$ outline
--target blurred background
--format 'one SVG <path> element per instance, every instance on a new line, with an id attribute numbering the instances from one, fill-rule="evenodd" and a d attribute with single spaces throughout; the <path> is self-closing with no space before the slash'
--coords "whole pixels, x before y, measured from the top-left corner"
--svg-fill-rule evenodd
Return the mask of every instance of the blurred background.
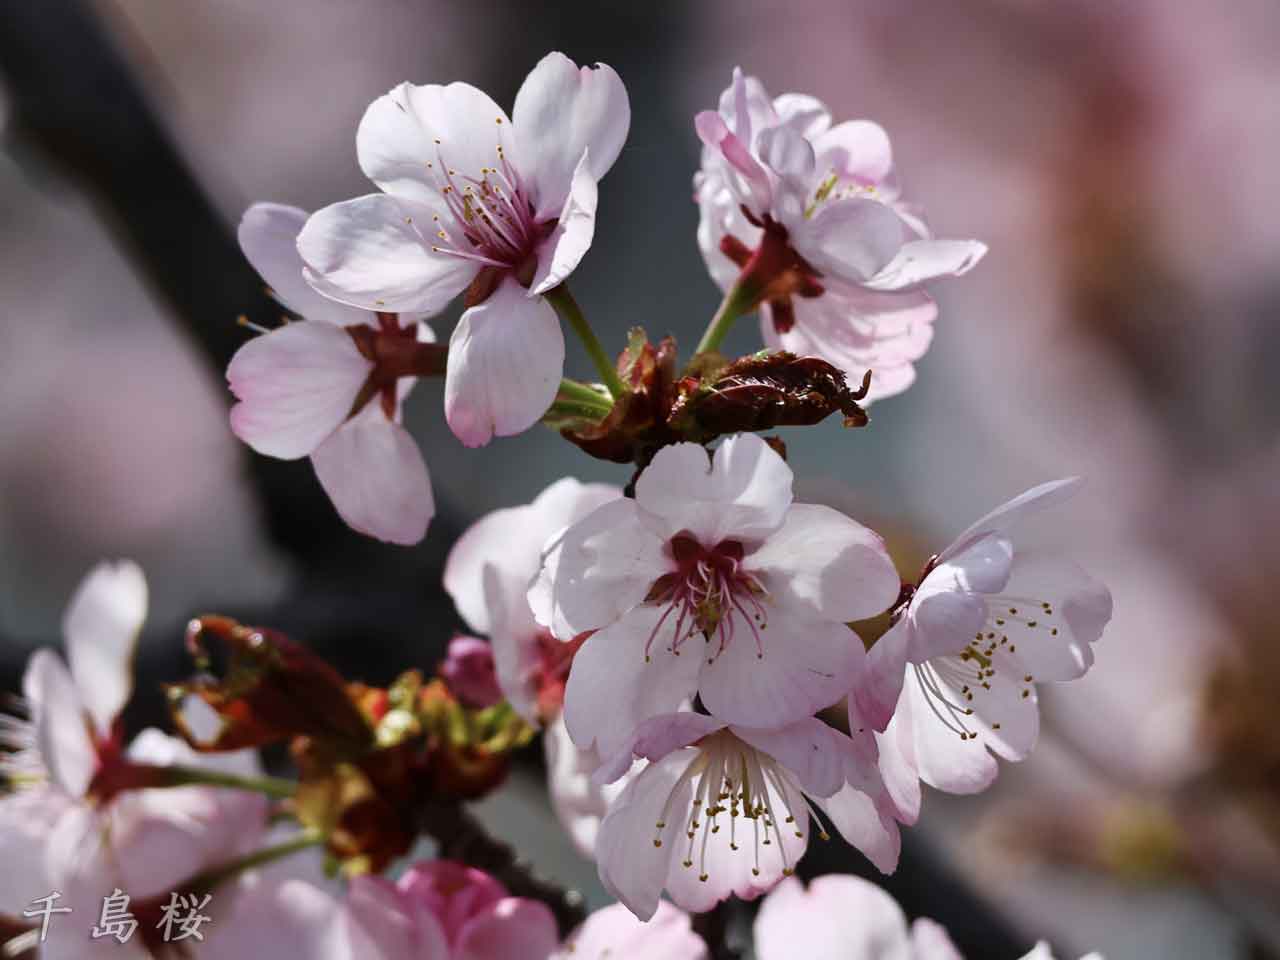
<path id="1" fill-rule="evenodd" d="M 127 555 L 144 565 L 153 592 L 135 723 L 159 715 L 157 681 L 182 676 L 181 626 L 191 614 L 215 610 L 291 630 L 359 678 L 382 683 L 409 665 L 430 671 L 458 621 L 438 582 L 442 560 L 456 535 L 484 511 L 527 501 L 561 475 L 624 482 L 626 469 L 592 460 L 540 429 L 467 452 L 443 423 L 441 382 L 422 382 L 405 412 L 429 463 L 440 509 L 426 543 L 410 551 L 363 541 L 338 522 L 307 465 L 256 459 L 229 434 L 224 365 L 245 336 L 236 314 L 270 320 L 273 309 L 234 246 L 233 227 L 249 202 L 274 199 L 311 209 L 370 190 L 355 164 L 354 131 L 366 104 L 398 82 L 471 81 L 508 106 L 526 72 L 549 48 L 616 67 L 630 90 L 634 118 L 627 147 L 603 184 L 595 245 L 574 278 L 575 296 L 611 346 L 634 324 L 692 345 L 720 299 L 697 254 L 691 180 L 699 156 L 691 116 L 714 103 L 738 63 L 774 91 L 814 92 L 841 118 L 871 117 L 889 129 L 906 195 L 924 206 L 938 235 L 981 238 L 989 257 L 965 279 L 937 285 L 941 314 L 916 387 L 873 408 L 870 428 L 846 433 L 836 422 L 785 434 L 802 499 L 828 501 L 887 533 L 908 570 L 987 509 L 1032 484 L 1074 472 L 1088 476 L 1086 492 L 1034 528 L 1035 537 L 1064 547 L 1114 591 L 1116 613 L 1086 680 L 1043 692 L 1045 724 L 1038 752 L 980 798 L 930 797 L 891 888 L 909 909 L 948 922 L 971 957 L 1012 958 L 1041 932 L 1070 957 L 1095 947 L 1112 959 L 1280 957 L 1280 546 L 1280 215 L 1280 6 L 1269 0 L 1140 0 L 819 2 L 750 0 L 626 4 L 408 0 L 98 0 L 0 6 L 0 689 L 14 691 L 31 648 L 58 643 L 61 606 L 95 560 Z M 593 872 L 548 828 L 546 800 L 533 768 L 487 805 L 487 817 L 546 870 L 603 899 Z M 864 869 L 851 853 L 823 850 L 808 869 Z M 726 352 L 757 347 L 755 322 L 742 321 Z M 589 376 L 588 361 L 570 345 L 569 374 Z M 456 308 L 434 324 L 447 337 Z"/>

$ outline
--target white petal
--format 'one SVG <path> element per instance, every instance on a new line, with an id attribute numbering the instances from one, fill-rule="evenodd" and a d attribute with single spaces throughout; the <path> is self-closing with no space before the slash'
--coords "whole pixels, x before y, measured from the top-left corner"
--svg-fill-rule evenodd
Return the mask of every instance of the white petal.
<path id="1" fill-rule="evenodd" d="M 860 638 L 844 624 L 805 619 L 802 611 L 774 607 L 767 624 L 760 630 L 760 650 L 746 621 L 735 623 L 735 637 L 717 654 L 719 640 L 713 635 L 704 652 L 697 688 L 708 711 L 716 717 L 738 725 L 753 727 L 776 727 L 796 722 L 840 700 L 850 690 L 865 652 Z"/>
<path id="2" fill-rule="evenodd" d="M 579 853 L 586 859 L 594 860 L 597 837 L 602 820 L 632 777 L 627 776 L 608 784 L 600 785 L 594 782 L 593 775 L 600 765 L 597 752 L 578 749 L 569 737 L 561 711 L 545 729 L 543 736 L 544 753 L 546 760 L 548 788 L 554 810 Z M 628 768 L 637 774 L 644 763 L 634 763 Z"/>
<path id="3" fill-rule="evenodd" d="M 593 181 L 599 181 L 612 167 L 628 134 L 630 119 L 630 105 L 624 85 L 612 67 L 602 64 L 580 68 L 560 52 L 548 53 L 529 74 L 517 94 L 513 110 L 513 123 L 521 176 L 533 187 L 535 208 L 540 219 L 557 214 L 569 194 L 575 168 L 586 151 L 591 153 L 587 171 Z"/>
<path id="4" fill-rule="evenodd" d="M 401 425 L 387 419 L 380 406 L 374 403 L 334 432 L 310 457 L 318 478 L 344 522 L 354 530 L 383 541 L 404 545 L 412 545 L 422 540 L 435 510 L 434 500 L 428 472 L 417 444 Z"/>
<path id="5" fill-rule="evenodd" d="M 1051 604 L 1052 614 L 1034 608 L 1018 618 L 1001 617 L 1006 622 L 998 627 L 1016 648 L 1016 658 L 1037 681 L 1060 681 L 1076 679 L 1084 674 L 1094 662 L 1092 644 L 1099 639 L 1112 614 L 1112 598 L 1108 589 L 1090 577 L 1070 560 L 1021 551 L 1014 559 L 1006 591 L 1011 597 L 1028 598 Z M 994 617 L 999 617 L 1012 601 L 993 598 Z"/>
<path id="6" fill-rule="evenodd" d="M 816 167 L 820 172 L 833 171 L 841 177 L 854 180 L 864 185 L 877 185 L 888 176 L 892 168 L 892 151 L 887 133 L 876 123 L 864 119 L 837 124 L 815 138 L 813 146 L 817 156 Z"/>
<path id="7" fill-rule="evenodd" d="M 706 943 L 692 930 L 690 917 L 667 901 L 659 901 L 655 915 L 647 922 L 641 922 L 621 903 L 594 911 L 551 960 L 620 960 L 631 957 L 652 960 L 705 960 L 707 953 Z"/>
<path id="8" fill-rule="evenodd" d="M 792 500 L 793 473 L 782 458 L 756 434 L 740 434 L 725 439 L 709 461 L 704 448 L 690 442 L 663 447 L 636 481 L 636 502 L 650 514 L 659 519 L 667 538 L 684 530 L 694 533 L 705 548 L 713 547 L 728 537 L 750 542 L 773 534 L 782 524 Z"/>
<path id="9" fill-rule="evenodd" d="M 1028 514 L 1062 503 L 1074 496 L 1084 482 L 1075 476 L 1038 485 L 996 508 L 960 534 L 939 556 L 939 562 L 946 560 L 968 546 L 978 538 L 991 533 L 1005 534 Z"/>
<path id="10" fill-rule="evenodd" d="M 890 263 L 903 245 L 903 224 L 895 212 L 885 204 L 872 200 L 857 198 L 848 198 L 822 204 L 812 218 L 788 221 L 787 225 L 792 231 L 792 240 L 797 250 L 822 274 L 828 274 L 851 284 L 862 284 L 874 277 Z"/>
<path id="11" fill-rule="evenodd" d="M 701 644 L 696 638 L 684 645 L 680 653 L 673 653 L 660 637 L 655 637 L 646 654 L 646 646 L 664 611 L 658 607 L 640 606 L 612 625 L 592 635 L 575 655 L 565 693 L 564 713 L 566 725 L 575 744 L 582 749 L 596 749 L 602 757 L 613 757 L 625 749 L 634 729 L 647 719 L 672 712 L 694 693 L 700 662 Z"/>
<path id="12" fill-rule="evenodd" d="M 912 626 L 908 617 L 903 617 L 875 641 L 863 661 L 850 697 L 849 708 L 850 728 L 856 730 L 865 725 L 877 731 L 884 731 L 891 719 L 900 696 L 911 645 Z M 980 607 L 985 613 L 985 604 Z"/>
<path id="13" fill-rule="evenodd" d="M 642 523 L 642 510 L 634 500 L 622 498 L 603 504 L 548 543 L 539 576 L 529 589 L 528 601 L 538 621 L 562 640 L 568 640 L 585 631 L 607 626 L 644 599 L 655 580 L 671 568 L 671 562 L 664 556 L 662 540 Z"/>
<path id="14" fill-rule="evenodd" d="M 643 921 L 654 917 L 671 861 L 679 858 L 678 845 L 684 834 L 684 822 L 680 816 L 662 817 L 669 801 L 671 811 L 688 811 L 692 797 L 689 781 L 681 782 L 682 775 L 698 754 L 692 749 L 675 753 L 641 771 L 616 800 L 601 824 L 596 851 L 600 879 L 606 890 Z M 660 822 L 666 823 L 662 829 L 655 826 Z"/>
<path id="15" fill-rule="evenodd" d="M 233 433 L 259 453 L 290 460 L 311 454 L 346 418 L 373 365 L 361 355 L 344 329 L 322 321 L 297 321 L 252 339 L 237 351 L 226 371 L 230 387 L 240 402 L 233 407 L 230 418 Z"/>
<path id="16" fill-rule="evenodd" d="M 590 172 L 588 154 L 584 152 L 573 175 L 569 192 L 559 216 L 556 227 L 550 236 L 540 245 L 538 253 L 538 266 L 529 292 L 530 296 L 546 293 L 567 278 L 577 266 L 590 247 L 593 238 L 598 196 L 597 181 Z"/>
<path id="17" fill-rule="evenodd" d="M 623 750 L 599 767 L 592 778 L 599 783 L 613 783 L 631 768 L 634 760 L 641 759 L 657 762 L 673 751 L 692 744 L 725 727 L 725 723 L 707 715 L 685 710 L 651 717 L 638 724 Z"/>
<path id="18" fill-rule="evenodd" d="M 762 547 L 747 557 L 744 564 L 752 573 L 761 573 L 771 598 L 786 606 L 804 609 L 814 618 L 845 622 L 865 619 L 886 610 L 898 596 L 902 583 L 880 536 L 830 507 L 813 504 L 792 504 L 780 529 L 770 535 Z"/>
<path id="19" fill-rule="evenodd" d="M 757 148 L 762 161 L 782 177 L 798 179 L 809 179 L 814 171 L 815 158 L 813 146 L 800 134 L 785 125 L 778 125 L 762 131 L 757 138 Z"/>
<path id="20" fill-rule="evenodd" d="M 334 204 L 313 213 L 297 238 L 298 250 L 307 267 L 306 278 L 316 290 L 333 299 L 368 311 L 417 312 L 429 315 L 438 312 L 467 287 L 480 268 L 475 262 L 434 251 L 436 226 L 432 218 L 438 211 L 420 203 L 383 194 L 373 194 Z"/>
<path id="21" fill-rule="evenodd" d="M 61 659 L 51 651 L 42 649 L 35 652 L 30 659 L 24 679 L 24 687 L 37 695 L 32 699 L 33 721 L 40 755 L 51 781 L 69 796 L 76 798 L 84 796 L 97 769 L 97 754 L 90 735 L 89 720 L 81 701 L 79 689 Z"/>
<path id="22" fill-rule="evenodd" d="M 100 563 L 85 577 L 64 614 L 63 627 L 69 666 L 81 699 L 100 736 L 107 737 L 115 719 L 129 700 L 133 687 L 133 660 L 138 636 L 147 613 L 147 585 L 142 570 L 129 560 L 114 564 Z"/>
<path id="23" fill-rule="evenodd" d="M 774 99 L 773 107 L 779 121 L 787 125 L 801 135 L 809 139 L 817 138 L 830 127 L 831 118 L 829 110 L 823 102 L 807 94 L 791 93 L 784 93 Z"/>
<path id="24" fill-rule="evenodd" d="M 905 243 L 890 262 L 864 283 L 869 289 L 884 291 L 897 291 L 909 289 L 936 278 L 961 276 L 973 268 L 986 254 L 987 246 L 976 240 L 918 240 Z"/>
<path id="25" fill-rule="evenodd" d="M 890 874 L 896 869 L 900 853 L 901 840 L 899 828 L 886 797 L 880 804 L 874 798 L 850 785 L 846 785 L 837 793 L 829 798 L 814 798 L 816 802 L 842 837 L 866 856 L 881 873 Z"/>
<path id="26" fill-rule="evenodd" d="M 922 590 L 912 602 L 908 617 L 911 626 L 907 651 L 907 660 L 912 663 L 921 663 L 934 657 L 953 654 L 972 642 L 987 620 L 987 604 L 980 596 L 960 590 Z"/>
<path id="27" fill-rule="evenodd" d="M 300 208 L 274 203 L 255 203 L 244 213 L 238 229 L 239 244 L 249 262 L 265 281 L 274 297 L 287 309 L 306 319 L 343 325 L 368 323 L 371 319 L 368 312 L 341 304 L 317 293 L 304 278 L 304 264 L 297 248 L 297 239 L 309 215 Z"/>
<path id="28" fill-rule="evenodd" d="M 563 336 L 554 310 L 542 297 L 526 297 L 522 288 L 510 279 L 504 280 L 486 301 L 465 311 L 450 337 L 445 388 L 445 413 L 451 430 L 469 448 L 487 444 L 494 437 L 519 434 L 539 421 L 554 400 L 563 371 L 565 349 Z"/>
<path id="29" fill-rule="evenodd" d="M 450 955 L 445 933 L 440 923 L 424 906 L 403 896 L 388 879 L 378 876 L 365 875 L 353 878 L 350 882 L 345 900 L 341 905 L 335 940 L 342 945 L 344 954 L 356 960 L 367 957 L 371 960 L 446 960 Z"/>
<path id="30" fill-rule="evenodd" d="M 917 918 L 912 925 L 912 947 L 918 960 L 965 960 L 942 926 L 927 918 Z"/>
<path id="31" fill-rule="evenodd" d="M 753 932 L 758 960 L 789 960 L 795 956 L 807 960 L 927 960 L 914 957 L 908 939 L 905 915 L 892 898 L 876 885 L 857 877 L 848 875 L 830 875 L 813 879 L 807 891 L 796 877 L 784 879 L 765 900 L 754 921 Z"/>
<path id="32" fill-rule="evenodd" d="M 505 112 L 485 93 L 467 83 L 417 86 L 404 82 L 372 103 L 362 119 L 357 134 L 357 153 L 362 172 L 387 193 L 416 202 L 440 206 L 441 171 L 452 169 L 463 175 L 481 179 L 481 168 L 499 165 L 498 144 L 502 144 L 512 162 L 509 123 Z"/>
<path id="33" fill-rule="evenodd" d="M 0 914 L 18 918 L 30 906 L 34 896 L 42 896 L 53 888 L 52 883 L 47 886 L 41 871 L 49 839 L 63 815 L 69 810 L 73 801 L 56 789 L 46 785 L 28 787 L 0 796 L 0 862 L 11 865 L 21 865 L 23 869 L 7 869 L 0 872 Z M 43 886 L 39 893 L 33 891 Z"/>

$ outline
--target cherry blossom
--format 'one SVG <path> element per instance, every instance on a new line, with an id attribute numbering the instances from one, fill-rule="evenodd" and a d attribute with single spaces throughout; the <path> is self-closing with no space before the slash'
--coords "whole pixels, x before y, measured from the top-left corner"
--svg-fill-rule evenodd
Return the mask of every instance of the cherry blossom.
<path id="1" fill-rule="evenodd" d="M 852 739 L 813 717 L 773 731 L 731 726 L 704 714 L 681 712 L 649 719 L 638 727 L 628 747 L 596 774 L 600 780 L 625 772 L 633 756 L 649 761 L 617 798 L 601 826 L 597 849 L 598 868 L 603 885 L 642 920 L 654 914 L 662 889 L 682 908 L 701 913 L 732 894 L 745 898 L 757 897 L 793 871 L 813 831 L 827 839 L 818 810 L 884 873 L 894 870 L 899 852 L 899 811 L 878 767 L 874 739 L 866 733 Z"/>
<path id="2" fill-rule="evenodd" d="M 829 360 L 856 382 L 872 369 L 871 400 L 903 392 L 915 379 L 913 364 L 929 347 L 937 305 L 921 288 L 927 280 L 964 274 L 982 258 L 987 248 L 977 241 L 935 240 L 918 212 L 899 198 L 888 135 L 875 123 L 862 119 L 835 124 L 824 104 L 808 95 L 786 94 L 771 100 L 760 81 L 737 70 L 716 111 L 703 111 L 695 120 L 704 147 L 701 168 L 694 181 L 700 213 L 698 243 L 714 280 L 728 293 L 742 276 L 750 279 L 753 304 L 760 303 L 763 338 L 769 346 Z"/>
<path id="3" fill-rule="evenodd" d="M 417 445 L 401 423 L 403 402 L 416 381 L 407 367 L 418 345 L 434 343 L 434 333 L 413 314 L 375 313 L 350 307 L 320 296 L 306 284 L 295 242 L 308 214 L 294 207 L 260 202 L 247 211 L 238 230 L 241 248 L 282 306 L 303 318 L 255 337 L 238 350 L 227 369 L 228 384 L 239 401 L 231 411 L 231 430 L 258 453 L 283 459 L 310 457 L 318 478 L 343 520 L 353 529 L 382 540 L 407 545 L 422 540 L 435 508 L 428 471 Z"/>
<path id="4" fill-rule="evenodd" d="M 765 899 L 754 921 L 755 950 L 759 960 L 784 960 L 802 955 L 806 960 L 964 960 L 942 926 L 924 917 L 909 925 L 899 905 L 884 890 L 856 876 L 830 875 L 814 879 L 806 889 L 796 877 L 783 880 Z M 1040 943 L 1022 960 L 1054 960 L 1047 944 Z M 1104 960 L 1095 952 L 1081 960 Z"/>
<path id="5" fill-rule="evenodd" d="M 574 658 L 565 695 L 565 720 L 575 744 L 613 757 L 642 720 L 672 711 L 696 693 L 713 716 L 754 728 L 777 727 L 800 720 L 839 700 L 847 691 L 864 657 L 862 642 L 845 624 L 886 610 L 899 592 L 899 579 L 878 535 L 827 506 L 792 503 L 792 472 L 783 459 L 759 437 L 746 433 L 726 439 L 711 457 L 697 444 L 683 443 L 662 448 L 637 480 L 634 498 L 607 503 L 568 529 L 549 546 L 541 573 L 528 596 L 538 620 L 563 639 L 594 629 Z"/>
<path id="6" fill-rule="evenodd" d="M 361 170 L 383 191 L 327 207 L 312 216 L 299 238 L 299 249 L 309 268 L 308 278 L 321 293 L 366 310 L 436 313 L 466 289 L 466 308 L 450 340 L 444 412 L 452 430 L 468 447 L 526 430 L 544 414 L 558 390 L 565 347 L 555 310 L 543 297 L 569 277 L 589 248 L 594 234 L 598 183 L 616 160 L 629 129 L 630 105 L 618 74 L 603 64 L 581 69 L 561 53 L 550 53 L 533 69 L 517 94 L 511 118 L 485 93 L 465 83 L 417 86 L 402 84 L 370 105 L 356 135 Z"/>
<path id="7" fill-rule="evenodd" d="M 1068 559 L 1016 549 L 1010 531 L 1026 515 L 1064 501 L 1080 487 L 1079 478 L 1070 478 L 1035 487 L 996 509 L 966 530 L 928 565 L 890 630 L 874 644 L 850 701 L 851 722 L 865 722 L 884 732 L 881 749 L 895 751 L 928 784 L 950 792 L 967 793 L 984 790 L 998 774 L 997 757 L 1018 762 L 1033 749 L 1040 727 L 1035 682 L 1073 680 L 1083 675 L 1093 663 L 1091 644 L 1098 640 L 1112 613 L 1111 593 Z"/>
<path id="8" fill-rule="evenodd" d="M 705 960 L 708 954 L 705 942 L 692 929 L 689 916 L 667 902 L 662 901 L 650 921 L 640 923 L 624 905 L 616 904 L 593 912 L 578 930 L 573 933 L 551 960 L 619 960 L 633 957 L 648 960 Z"/>
<path id="9" fill-rule="evenodd" d="M 0 745 L 18 751 L 1 761 L 0 772 L 11 778 L 18 789 L 0 797 L 0 853 L 5 863 L 22 863 L 26 869 L 0 872 L 0 914 L 18 916 L 33 899 L 57 888 L 73 908 L 96 912 L 102 897 L 118 887 L 141 899 L 154 895 L 255 843 L 265 823 L 266 801 L 257 795 L 206 787 L 146 788 L 138 772 L 177 764 L 206 766 L 229 773 L 252 774 L 257 766 L 251 754 L 240 752 L 213 758 L 198 757 L 187 745 L 155 730 L 144 730 L 126 749 L 119 717 L 132 692 L 131 665 L 136 639 L 146 614 L 147 588 L 141 569 L 128 561 L 96 566 L 79 587 L 63 619 L 68 663 L 46 648 L 33 653 L 23 680 L 25 719 L 6 717 L 0 725 Z"/>
<path id="10" fill-rule="evenodd" d="M 545 542 L 600 506 L 621 497 L 621 489 L 608 484 L 584 484 L 572 478 L 563 478 L 544 489 L 532 503 L 492 512 L 473 524 L 453 546 L 446 564 L 443 584 L 472 630 L 490 636 L 498 683 L 513 708 L 532 724 L 546 727 L 543 739 L 552 804 L 578 850 L 589 859 L 593 854 L 596 832 L 612 798 L 622 789 L 622 784 L 600 786 L 590 780 L 601 759 L 594 749 L 576 749 L 565 731 L 562 710 L 565 681 L 578 643 L 563 643 L 535 620 L 526 597 L 530 581 L 537 575 Z"/>

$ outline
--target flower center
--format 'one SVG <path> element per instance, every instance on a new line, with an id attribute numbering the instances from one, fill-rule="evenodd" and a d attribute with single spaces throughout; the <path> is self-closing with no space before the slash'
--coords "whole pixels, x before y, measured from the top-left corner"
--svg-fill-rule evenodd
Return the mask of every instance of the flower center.
<path id="1" fill-rule="evenodd" d="M 813 810 L 790 774 L 771 757 L 754 749 L 728 731 L 719 731 L 701 740 L 696 747 L 699 753 L 675 784 L 655 826 L 654 848 L 662 847 L 662 836 L 673 814 L 683 816 L 688 847 L 681 865 L 691 870 L 697 862 L 701 882 L 710 879 L 707 854 L 711 842 L 724 842 L 719 835 L 727 820 L 729 851 L 738 852 L 749 843 L 753 852 L 752 876 L 759 876 L 763 848 L 776 846 L 784 876 L 794 872 L 783 835 L 785 829 L 801 840 L 805 833 L 797 817 L 798 812 L 806 823 Z M 688 812 L 674 810 L 674 801 L 687 783 L 693 786 Z M 820 838 L 828 840 L 828 834 L 819 827 Z M 801 805 L 798 810 L 792 807 L 797 800 Z"/>
<path id="2" fill-rule="evenodd" d="M 706 548 L 688 531 L 677 534 L 667 543 L 667 552 L 676 568 L 655 581 L 646 597 L 646 602 L 667 607 L 645 643 L 645 660 L 649 661 L 653 642 L 674 612 L 676 616 L 669 649 L 677 656 L 686 640 L 699 633 L 708 641 L 718 639 L 717 648 L 707 662 L 712 662 L 733 642 L 739 622 L 745 623 L 754 638 L 758 658 L 764 658 L 761 632 L 767 628 L 766 612 L 761 600 L 767 598 L 767 592 L 755 575 L 743 569 L 744 546 L 737 540 L 725 540 L 710 549 Z"/>
<path id="3" fill-rule="evenodd" d="M 531 272 L 529 262 L 538 245 L 555 228 L 556 220 L 538 222 L 525 185 L 507 157 L 502 140 L 504 121 L 497 117 L 496 166 L 481 166 L 478 177 L 460 172 L 448 163 L 446 145 L 436 138 L 436 159 L 425 164 L 449 213 L 434 215 L 436 244 L 431 247 L 434 252 L 469 260 L 503 271 Z"/>
<path id="4" fill-rule="evenodd" d="M 1021 688 L 1017 693 L 1019 699 L 1030 699 L 1035 676 L 1024 672 L 1016 657 L 1019 643 L 1036 642 L 1035 633 L 1042 632 L 1055 639 L 1059 633 L 1052 602 L 1008 595 L 999 595 L 989 598 L 987 619 L 983 630 L 975 633 L 974 639 L 955 654 L 933 658 L 912 668 L 927 702 L 938 720 L 964 740 L 978 739 L 972 718 L 996 683 L 1011 684 Z M 993 732 L 1001 729 L 1001 722 L 990 722 Z"/>

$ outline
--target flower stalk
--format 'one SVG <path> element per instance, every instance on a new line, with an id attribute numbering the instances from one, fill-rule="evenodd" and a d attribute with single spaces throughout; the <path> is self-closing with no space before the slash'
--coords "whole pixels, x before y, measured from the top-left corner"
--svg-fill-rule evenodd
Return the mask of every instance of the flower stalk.
<path id="1" fill-rule="evenodd" d="M 625 392 L 625 388 L 617 372 L 615 365 L 608 355 L 567 286 L 563 282 L 544 296 L 553 307 L 560 318 L 570 325 L 584 345 L 603 382 L 612 397 L 617 398 Z"/>

